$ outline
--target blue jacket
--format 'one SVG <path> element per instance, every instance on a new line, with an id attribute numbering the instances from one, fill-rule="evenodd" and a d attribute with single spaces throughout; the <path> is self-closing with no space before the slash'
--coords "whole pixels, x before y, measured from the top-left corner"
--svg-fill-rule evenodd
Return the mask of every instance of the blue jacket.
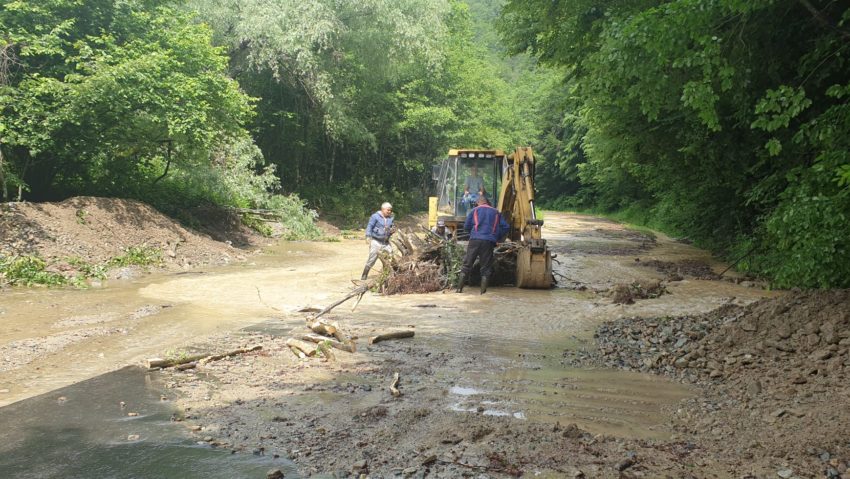
<path id="1" fill-rule="evenodd" d="M 370 218 L 366 230 L 366 237 L 385 242 L 389 239 L 391 229 L 393 225 L 393 216 L 386 218 L 382 215 L 380 211 L 376 211 Z"/>
<path id="2" fill-rule="evenodd" d="M 485 240 L 495 243 L 503 239 L 508 233 L 510 228 L 504 218 L 498 210 L 490 206 L 482 205 L 475 208 L 468 214 L 463 228 L 470 233 L 470 239 Z"/>

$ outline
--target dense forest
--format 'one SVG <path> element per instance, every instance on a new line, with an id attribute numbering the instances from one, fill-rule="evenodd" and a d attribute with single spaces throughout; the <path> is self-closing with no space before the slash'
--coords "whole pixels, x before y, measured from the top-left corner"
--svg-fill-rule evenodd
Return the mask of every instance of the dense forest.
<path id="1" fill-rule="evenodd" d="M 799 0 L 554 1 L 550 0 L 184 0 L 0 0 L 0 196 L 5 199 L 56 200 L 79 194 L 138 198 L 174 215 L 196 205 L 283 209 L 309 217 L 303 204 L 344 221 L 360 221 L 384 199 L 392 200 L 401 214 L 424 208 L 432 166 L 451 147 L 534 146 L 539 155 L 538 186 L 548 207 L 604 212 L 683 236 L 739 262 L 739 268 L 769 277 L 778 286 L 827 287 L 850 286 L 850 65 L 850 7 L 843 2 Z"/>

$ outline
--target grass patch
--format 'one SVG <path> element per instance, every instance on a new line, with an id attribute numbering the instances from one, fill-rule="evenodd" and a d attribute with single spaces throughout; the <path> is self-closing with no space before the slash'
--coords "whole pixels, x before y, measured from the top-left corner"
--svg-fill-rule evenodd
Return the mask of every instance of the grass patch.
<path id="1" fill-rule="evenodd" d="M 106 263 L 110 267 L 121 267 L 137 265 L 138 266 L 146 266 L 162 264 L 162 252 L 160 249 L 144 245 L 126 247 L 124 254 L 113 258 Z"/>

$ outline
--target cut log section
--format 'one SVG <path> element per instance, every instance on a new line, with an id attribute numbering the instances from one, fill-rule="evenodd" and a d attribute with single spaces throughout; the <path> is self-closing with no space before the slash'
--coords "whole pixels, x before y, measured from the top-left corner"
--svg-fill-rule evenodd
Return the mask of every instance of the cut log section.
<path id="1" fill-rule="evenodd" d="M 307 319 L 307 327 L 315 333 L 322 335 L 329 336 L 333 337 L 340 329 L 338 323 L 334 322 L 330 322 L 323 320 L 313 320 Z"/>
<path id="2" fill-rule="evenodd" d="M 307 326 L 315 333 L 326 336 L 335 338 L 339 342 L 343 344 L 348 344 L 352 345 L 352 353 L 354 348 L 352 339 L 343 332 L 337 322 L 329 322 L 325 320 L 313 320 L 307 319 Z"/>
<path id="3" fill-rule="evenodd" d="M 317 347 L 315 343 L 308 342 L 293 338 L 286 339 L 286 345 L 292 348 L 297 349 L 301 351 L 307 356 L 312 356 L 316 355 Z"/>
<path id="4" fill-rule="evenodd" d="M 406 330 L 404 331 L 400 331 L 382 334 L 374 336 L 369 339 L 369 344 L 374 344 L 383 341 L 395 339 L 400 339 L 414 337 L 414 331 L 410 330 Z"/>

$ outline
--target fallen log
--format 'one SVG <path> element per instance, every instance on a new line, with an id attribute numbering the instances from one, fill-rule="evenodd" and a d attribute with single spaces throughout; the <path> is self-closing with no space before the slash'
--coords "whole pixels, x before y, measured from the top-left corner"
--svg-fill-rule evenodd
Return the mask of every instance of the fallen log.
<path id="1" fill-rule="evenodd" d="M 288 338 L 285 344 L 291 348 L 295 348 L 301 351 L 308 356 L 312 356 L 316 355 L 317 347 L 315 343 L 308 342 L 293 338 Z"/>
<path id="2" fill-rule="evenodd" d="M 415 333 L 411 330 L 407 330 L 405 331 L 400 331 L 389 333 L 381 334 L 374 336 L 369 339 L 369 344 L 372 344 L 387 340 L 398 339 L 413 337 Z"/>
<path id="3" fill-rule="evenodd" d="M 208 352 L 203 354 L 199 354 L 169 359 L 155 358 L 147 359 L 145 362 L 145 367 L 149 369 L 166 368 L 194 362 L 209 356 Z"/>
<path id="4" fill-rule="evenodd" d="M 335 339 L 331 339 L 327 337 L 316 334 L 305 334 L 296 338 L 303 341 L 307 341 L 317 343 L 322 343 L 326 342 L 333 348 L 352 353 L 356 352 L 356 347 L 354 341 L 345 342 L 341 342 Z"/>
<path id="5" fill-rule="evenodd" d="M 304 359 L 307 358 L 307 355 L 299 349 L 291 346 L 289 348 L 291 352 L 295 355 L 300 359 Z"/>
<path id="6" fill-rule="evenodd" d="M 397 387 L 400 380 L 400 376 L 399 372 L 394 372 L 393 380 L 389 386 L 389 389 L 393 397 L 399 397 L 402 393 Z"/>
<path id="7" fill-rule="evenodd" d="M 192 369 L 196 368 L 198 364 L 197 362 L 191 362 L 189 363 L 181 364 L 176 366 L 175 369 L 181 371 Z"/>
<path id="8" fill-rule="evenodd" d="M 213 355 L 208 356 L 200 360 L 198 364 L 202 365 L 206 364 L 210 362 L 219 360 L 223 359 L 237 355 L 255 351 L 262 349 L 262 345 L 256 345 L 248 347 L 234 350 L 223 354 Z"/>
<path id="9" fill-rule="evenodd" d="M 162 369 L 170 367 L 180 366 L 185 364 L 196 363 L 195 366 L 187 366 L 180 369 L 190 369 L 198 365 L 202 365 L 209 362 L 218 360 L 237 355 L 262 349 L 262 345 L 257 345 L 249 347 L 237 349 L 232 351 L 221 354 L 214 354 L 206 353 L 190 355 L 172 359 L 152 358 L 145 361 L 146 368 L 151 369 Z"/>

